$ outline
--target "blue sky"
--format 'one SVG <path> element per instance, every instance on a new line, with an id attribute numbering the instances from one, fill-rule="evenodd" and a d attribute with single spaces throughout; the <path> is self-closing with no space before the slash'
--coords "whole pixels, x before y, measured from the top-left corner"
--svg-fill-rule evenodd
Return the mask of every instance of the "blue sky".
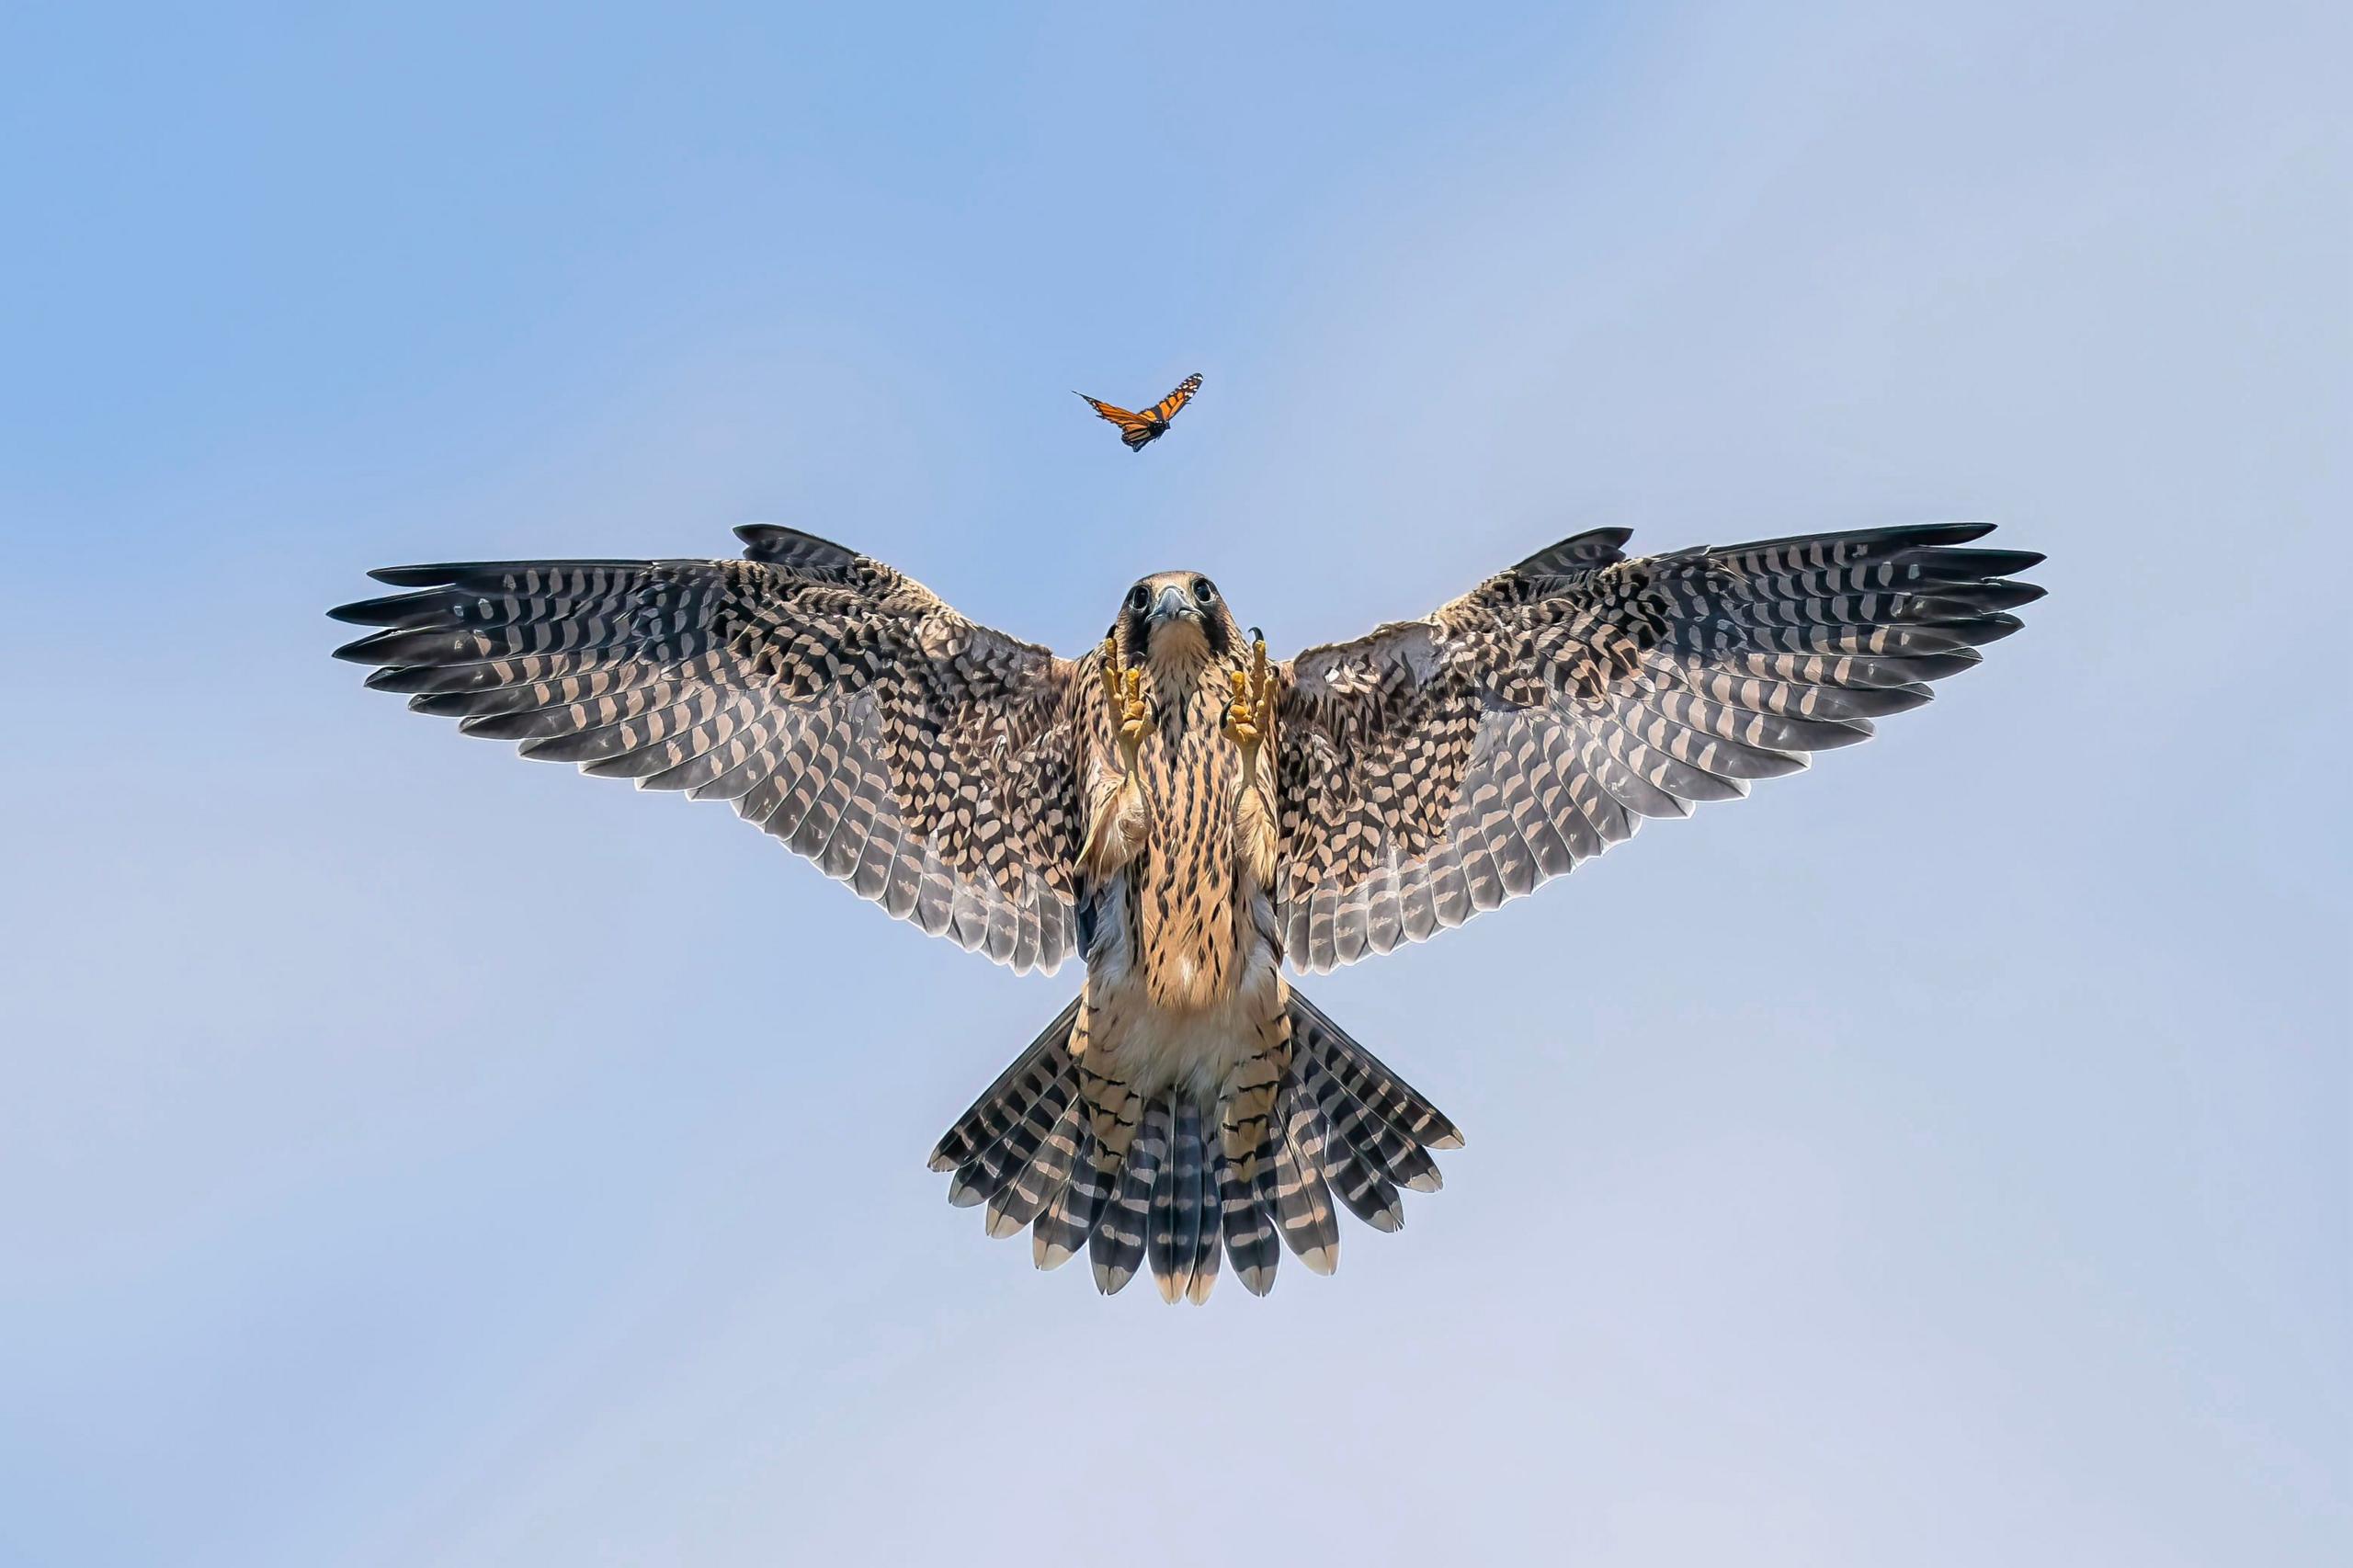
<path id="1" fill-rule="evenodd" d="M 2353 1540 L 2353 1226 L 2340 632 L 2353 335 L 2343 23 L 2320 7 L 1963 6 L 1413 8 L 939 9 L 20 7 L 0 24 L 0 1560 L 30 1563 L 388 1564 L 1171 1560 L 1214 1541 L 1302 1562 L 2324 1563 Z M 1460 933 L 1310 988 L 1469 1132 L 1400 1237 L 1348 1233 L 1340 1274 L 1179 1313 L 985 1240 L 921 1157 L 1076 981 L 1015 977 L 884 919 L 721 812 L 525 765 L 361 691 L 320 610 L 363 592 L 369 565 L 456 556 L 720 553 L 737 521 L 797 523 L 903 565 L 977 618 L 1075 650 L 1141 572 L 1189 565 L 1292 647 L 1415 613 L 1560 534 L 1615 522 L 1652 547 L 1960 516 L 2051 555 L 2029 630 L 1874 744 L 1641 840 Z M 1133 459 L 1068 393 L 1147 397 L 1194 369 L 1209 382 L 1171 438 Z"/>

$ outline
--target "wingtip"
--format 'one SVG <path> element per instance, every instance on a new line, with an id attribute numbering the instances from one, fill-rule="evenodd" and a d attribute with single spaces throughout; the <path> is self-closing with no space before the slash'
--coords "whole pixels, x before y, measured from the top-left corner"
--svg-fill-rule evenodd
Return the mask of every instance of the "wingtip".
<path id="1" fill-rule="evenodd" d="M 445 585 L 456 570 L 449 563 L 421 563 L 374 568 L 366 574 L 375 581 L 388 585 L 404 587 L 421 587 Z"/>
<path id="2" fill-rule="evenodd" d="M 377 665 L 385 662 L 374 655 L 388 633 L 378 632 L 346 643 L 333 650 L 331 656 L 340 661 L 369 665 Z"/>
<path id="3" fill-rule="evenodd" d="M 2017 616 L 2002 611 L 1979 617 L 1971 632 L 1972 644 L 1980 646 L 2004 639 L 2023 629 L 2025 622 Z"/>

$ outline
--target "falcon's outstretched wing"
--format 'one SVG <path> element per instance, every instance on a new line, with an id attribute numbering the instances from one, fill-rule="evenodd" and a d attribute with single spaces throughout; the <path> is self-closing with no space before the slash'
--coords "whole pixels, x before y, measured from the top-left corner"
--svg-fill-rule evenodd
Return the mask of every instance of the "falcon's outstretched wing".
<path id="1" fill-rule="evenodd" d="M 369 687 L 408 694 L 414 710 L 459 719 L 464 733 L 519 742 L 523 756 L 578 763 L 585 772 L 733 802 L 735 811 L 892 914 L 1019 970 L 1054 967 L 1077 946 L 1071 879 L 1078 847 L 1071 666 L 1047 651 L 969 621 L 896 570 L 792 528 L 742 528 L 745 560 L 496 562 L 397 567 L 370 574 L 410 592 L 338 608 L 335 619 L 385 629 L 336 651 L 339 657 L 376 666 Z"/>
<path id="2" fill-rule="evenodd" d="M 1803 537 L 1627 560 L 1624 529 L 1597 530 L 1555 544 L 1421 619 L 1304 653 L 1279 672 L 1279 822 L 1286 949 L 1294 963 L 1320 971 L 1462 923 L 1631 835 L 1643 817 L 1688 815 L 1693 803 L 1745 795 L 1749 780 L 1800 770 L 1812 752 L 1866 739 L 1872 719 L 1927 702 L 1927 684 L 1979 662 L 1974 649 L 2019 627 L 2006 611 L 2040 597 L 2042 589 L 2004 579 L 2041 561 L 2035 553 L 1962 548 L 1991 526 L 1946 525 Z"/>

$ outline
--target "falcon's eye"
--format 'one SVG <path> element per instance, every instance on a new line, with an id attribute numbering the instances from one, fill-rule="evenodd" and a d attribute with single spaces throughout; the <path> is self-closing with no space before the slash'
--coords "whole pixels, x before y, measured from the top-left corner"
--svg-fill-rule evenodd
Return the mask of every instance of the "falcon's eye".
<path id="1" fill-rule="evenodd" d="M 1150 601 L 1149 590 L 1145 585 L 1139 583 L 1131 588 L 1127 600 L 1129 607 L 1135 611 L 1142 612 L 1148 608 Z"/>
<path id="2" fill-rule="evenodd" d="M 1213 603 L 1216 597 L 1215 586 L 1206 577 L 1197 577 L 1192 584 L 1192 592 L 1198 602 L 1205 606 Z"/>

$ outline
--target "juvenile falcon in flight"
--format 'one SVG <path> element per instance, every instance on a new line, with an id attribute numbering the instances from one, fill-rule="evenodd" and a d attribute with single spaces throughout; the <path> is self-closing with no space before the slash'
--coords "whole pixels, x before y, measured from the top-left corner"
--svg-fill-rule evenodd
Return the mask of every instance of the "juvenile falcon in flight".
<path id="1" fill-rule="evenodd" d="M 589 773 L 720 801 L 892 914 L 1021 971 L 1084 958 L 1082 990 L 939 1141 L 930 1161 L 997 1237 L 1028 1228 L 1041 1268 L 1086 1251 L 1107 1294 L 1148 1265 L 1165 1300 L 1205 1300 L 1225 1258 L 1248 1291 L 1267 1291 L 1284 1249 L 1321 1274 L 1336 1265 L 1341 1206 L 1381 1232 L 1402 1224 L 1401 1189 L 1437 1190 L 1436 1152 L 1461 1144 L 1453 1124 L 1290 985 L 1283 964 L 1319 972 L 1461 924 L 1629 838 L 1644 818 L 1678 817 L 1870 735 L 1873 721 L 1927 702 L 1930 683 L 1970 667 L 2042 590 L 2012 579 L 2041 556 L 1972 546 L 1987 526 L 1938 525 L 1802 537 L 1628 558 L 1625 529 L 1591 530 L 1541 551 L 1421 618 L 1272 664 L 1207 576 L 1167 571 L 1131 585 L 1103 643 L 1074 661 L 968 620 L 898 570 L 786 527 L 744 527 L 742 559 L 498 562 L 393 567 L 371 574 L 404 592 L 338 608 L 335 618 L 380 630 L 337 651 L 415 709 Z"/>

